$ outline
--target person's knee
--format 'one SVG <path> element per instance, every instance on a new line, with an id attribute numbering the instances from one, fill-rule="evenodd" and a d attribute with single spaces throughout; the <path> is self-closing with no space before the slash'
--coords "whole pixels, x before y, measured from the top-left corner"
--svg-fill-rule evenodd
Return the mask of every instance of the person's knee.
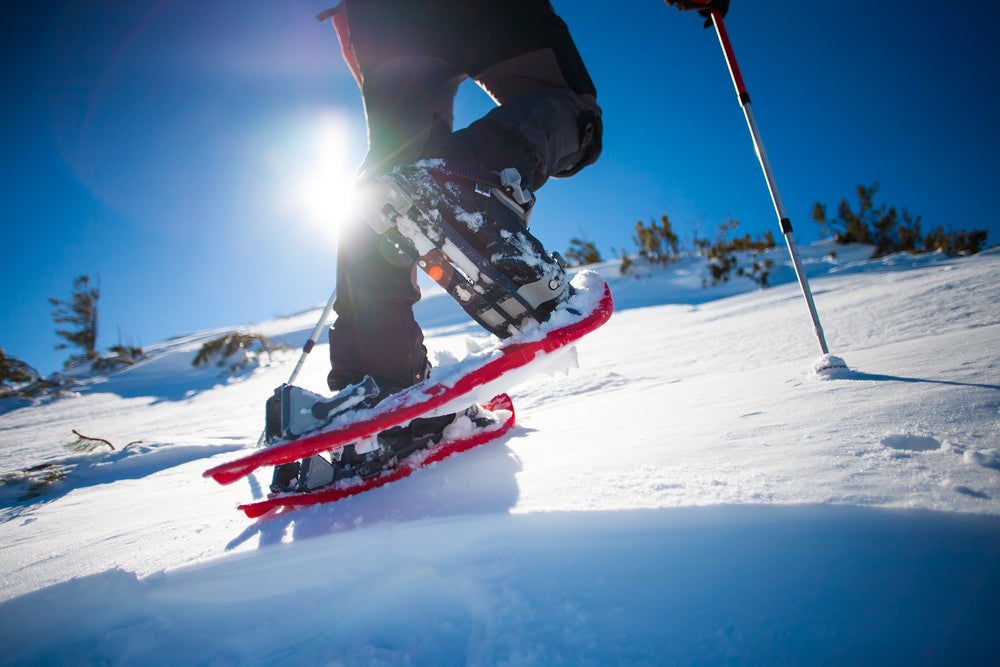
<path id="1" fill-rule="evenodd" d="M 563 177 L 572 175 L 597 161 L 602 151 L 603 127 L 601 112 L 595 101 L 592 107 L 586 107 L 580 112 L 577 122 L 578 135 L 579 135 L 577 152 L 563 158 L 563 164 L 555 171 L 551 175 L 555 177 Z"/>

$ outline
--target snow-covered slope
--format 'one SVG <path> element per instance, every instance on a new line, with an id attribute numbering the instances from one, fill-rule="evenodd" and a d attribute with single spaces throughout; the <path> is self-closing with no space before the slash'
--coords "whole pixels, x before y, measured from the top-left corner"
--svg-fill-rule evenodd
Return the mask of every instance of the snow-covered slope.
<path id="1" fill-rule="evenodd" d="M 565 376 L 538 376 L 512 392 L 520 422 L 508 439 L 437 464 L 389 487 L 331 505 L 249 522 L 233 508 L 266 489 L 266 472 L 227 488 L 201 478 L 202 470 L 254 444 L 262 426 L 263 400 L 286 378 L 297 355 L 278 355 L 270 365 L 231 381 L 190 365 L 200 345 L 221 332 L 205 332 L 152 346 L 150 358 L 113 376 L 80 382 L 77 395 L 26 407 L 0 404 L 0 473 L 48 463 L 59 465 L 66 477 L 24 501 L 25 483 L 0 486 L 0 664 L 163 664 L 827 664 L 1000 663 L 1000 604 L 1000 253 L 951 260 L 935 256 L 863 260 L 865 250 L 816 246 L 803 250 L 830 347 L 851 369 L 837 378 L 821 378 L 810 369 L 820 350 L 788 266 L 779 266 L 771 289 L 756 291 L 748 281 L 702 290 L 703 268 L 695 259 L 639 279 L 618 277 L 616 264 L 599 267 L 610 280 L 619 307 L 611 322 L 578 345 L 580 368 Z M 446 297 L 429 296 L 417 307 L 432 353 L 457 356 L 478 331 Z M 252 327 L 298 348 L 316 323 L 316 310 Z M 142 440 L 125 451 L 67 455 L 72 430 L 120 444 Z M 322 344 L 312 353 L 298 384 L 321 391 L 328 365 Z"/>

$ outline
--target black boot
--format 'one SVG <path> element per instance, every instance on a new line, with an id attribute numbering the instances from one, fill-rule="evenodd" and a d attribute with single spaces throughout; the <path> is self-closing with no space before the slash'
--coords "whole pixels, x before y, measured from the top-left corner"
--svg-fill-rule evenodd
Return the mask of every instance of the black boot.
<path id="1" fill-rule="evenodd" d="M 528 220 L 535 198 L 521 187 L 520 174 L 514 168 L 493 172 L 439 160 L 425 160 L 397 168 L 378 180 L 388 201 L 381 220 L 372 222 L 384 233 L 394 227 L 414 243 L 417 253 L 428 257 L 428 246 L 439 247 L 472 284 L 472 290 L 488 294 L 501 279 L 505 284 L 503 293 L 490 304 L 502 310 L 499 321 L 483 314 L 474 298 L 463 299 L 462 289 L 448 292 L 488 330 L 502 338 L 521 330 L 528 320 L 544 322 L 566 293 L 568 280 L 560 257 L 547 253 L 540 242 L 528 230 Z M 466 243 L 481 260 L 464 255 L 461 244 Z"/>
<path id="2" fill-rule="evenodd" d="M 392 378 L 373 378 L 369 375 L 339 367 L 333 368 L 328 375 L 328 384 L 335 395 L 331 398 L 289 385 L 281 385 L 267 403 L 267 432 L 269 441 L 284 438 L 294 438 L 321 427 L 335 417 L 347 411 L 372 407 L 387 397 L 423 380 L 429 375 L 430 366 L 425 357 L 416 371 L 396 373 Z M 367 476 L 380 472 L 392 457 L 392 448 L 374 439 L 372 442 L 352 444 L 333 454 L 329 461 L 319 454 L 304 460 L 279 465 L 275 467 L 270 488 L 276 493 L 314 490 L 348 477 Z M 446 417 L 449 424 L 454 415 Z"/>

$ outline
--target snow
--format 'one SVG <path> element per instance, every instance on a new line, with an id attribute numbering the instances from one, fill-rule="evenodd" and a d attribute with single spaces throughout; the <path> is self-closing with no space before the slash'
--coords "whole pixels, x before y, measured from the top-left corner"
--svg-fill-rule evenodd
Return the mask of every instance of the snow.
<path id="1" fill-rule="evenodd" d="M 530 378 L 512 392 L 519 423 L 507 438 L 436 464 L 398 483 L 334 504 L 248 522 L 234 507 L 266 492 L 267 471 L 225 488 L 201 477 L 201 472 L 254 446 L 263 425 L 263 401 L 287 377 L 298 355 L 288 352 L 232 380 L 190 363 L 202 343 L 225 332 L 201 332 L 149 347 L 150 358 L 105 378 L 81 378 L 74 394 L 33 404 L 0 401 L 0 472 L 10 473 L 0 493 L 0 664 L 660 665 L 670 664 L 1000 664 L 1000 570 L 1000 252 L 954 259 L 936 255 L 866 259 L 866 248 L 817 245 L 801 249 L 831 351 L 849 367 L 827 375 L 812 370 L 822 355 L 789 264 L 776 249 L 772 289 L 761 290 L 745 279 L 703 290 L 704 268 L 696 258 L 637 278 L 619 276 L 616 262 L 598 267 L 614 290 L 618 310 L 609 323 L 577 345 L 579 368 Z M 485 337 L 448 298 L 434 292 L 417 305 L 433 357 L 453 362 L 479 347 Z M 313 329 L 319 309 L 247 327 L 299 349 Z M 59 465 L 66 475 L 28 500 L 12 473 L 45 463 Z M 297 383 L 315 391 L 324 388 L 328 351 L 318 344 Z M 67 454 L 72 429 L 113 442 L 117 450 Z"/>

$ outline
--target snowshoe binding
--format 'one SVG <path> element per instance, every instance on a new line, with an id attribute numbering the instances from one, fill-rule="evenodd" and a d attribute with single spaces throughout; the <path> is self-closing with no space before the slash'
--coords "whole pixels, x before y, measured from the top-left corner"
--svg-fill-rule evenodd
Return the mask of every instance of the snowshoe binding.
<path id="1" fill-rule="evenodd" d="M 338 415 L 349 410 L 374 406 L 381 394 L 380 389 L 373 379 L 366 375 L 360 382 L 346 387 L 330 398 L 287 384 L 282 384 L 266 402 L 266 439 L 269 444 L 281 439 L 292 439 L 320 427 Z"/>
<path id="2" fill-rule="evenodd" d="M 274 394 L 267 400 L 265 408 L 266 440 L 269 444 L 285 439 L 294 439 L 306 433 L 317 429 L 344 412 L 374 405 L 377 401 L 381 392 L 374 380 L 369 376 L 365 376 L 360 382 L 346 387 L 331 398 L 326 397 L 289 384 L 283 384 L 274 390 Z M 312 458 L 301 461 L 288 462 L 275 467 L 270 488 L 276 492 L 294 490 L 298 487 L 300 478 L 309 478 L 312 465 Z M 322 465 L 318 462 L 311 475 L 314 482 L 322 473 Z"/>
<path id="3" fill-rule="evenodd" d="M 461 413 L 416 419 L 406 425 L 392 428 L 364 441 L 348 445 L 327 455 L 315 454 L 306 459 L 276 466 L 270 488 L 273 493 L 305 493 L 328 487 L 342 480 L 351 479 L 365 480 L 396 467 L 400 462 L 420 451 L 432 448 L 444 440 L 449 429 L 481 429 L 492 425 L 495 420 L 486 414 L 480 406 L 474 405 Z"/>
<path id="4" fill-rule="evenodd" d="M 557 254 L 548 254 L 538 240 L 528 232 L 528 221 L 535 197 L 521 187 L 520 174 L 512 168 L 493 173 L 440 160 L 426 160 L 394 169 L 387 174 L 374 179 L 365 186 L 379 204 L 380 215 L 368 220 L 371 227 L 417 259 L 417 265 L 439 284 L 484 328 L 503 339 L 545 320 L 569 292 L 564 260 Z"/>

